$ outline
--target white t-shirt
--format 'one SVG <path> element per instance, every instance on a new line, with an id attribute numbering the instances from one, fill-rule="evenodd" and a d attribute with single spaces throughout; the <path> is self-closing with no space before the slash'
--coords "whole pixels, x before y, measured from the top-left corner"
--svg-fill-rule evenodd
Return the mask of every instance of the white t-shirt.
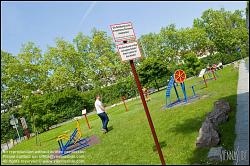
<path id="1" fill-rule="evenodd" d="M 99 114 L 104 112 L 101 108 L 102 104 L 100 100 L 96 100 L 95 103 L 95 107 L 98 115 Z"/>

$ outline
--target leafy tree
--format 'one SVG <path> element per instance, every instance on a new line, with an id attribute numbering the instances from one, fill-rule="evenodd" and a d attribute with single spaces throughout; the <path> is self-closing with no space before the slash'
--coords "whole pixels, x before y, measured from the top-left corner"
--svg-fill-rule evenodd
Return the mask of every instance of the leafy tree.
<path id="1" fill-rule="evenodd" d="M 202 66 L 201 67 L 201 63 L 199 59 L 198 59 L 194 53 L 189 53 L 185 55 L 184 56 L 184 62 L 183 66 L 185 71 L 187 75 L 187 77 L 193 76 L 197 75 L 200 71 Z"/>
<path id="2" fill-rule="evenodd" d="M 116 82 L 118 80 L 123 77 L 129 76 L 128 75 L 128 65 L 124 65 L 120 62 L 120 58 L 118 54 L 115 51 L 115 46 L 112 42 L 112 38 L 107 36 L 107 33 L 103 31 L 99 31 L 93 28 L 92 33 L 90 47 L 90 55 L 89 53 L 91 64 L 91 69 L 89 69 L 91 72 L 90 78 L 95 81 L 96 85 L 99 86 L 106 86 Z"/>
<path id="3" fill-rule="evenodd" d="M 80 91 L 86 88 L 85 84 L 86 85 L 88 81 L 86 70 L 86 67 L 82 54 L 79 53 L 81 52 L 77 52 L 73 44 L 69 43 L 62 39 L 58 38 L 56 40 L 56 46 L 54 47 L 49 47 L 47 52 L 45 56 L 45 65 L 46 65 L 49 77 L 46 82 L 45 87 L 49 87 L 54 89 L 51 90 L 61 90 L 67 87 L 73 87 L 79 90 Z"/>
<path id="4" fill-rule="evenodd" d="M 167 67 L 167 65 L 158 58 L 154 57 L 149 57 L 143 61 L 140 65 L 138 70 L 140 79 L 141 79 L 142 84 L 147 86 L 148 85 L 152 85 L 152 81 L 154 83 L 156 88 L 159 90 L 158 80 L 165 76 L 167 76 L 168 72 Z"/>
<path id="5" fill-rule="evenodd" d="M 9 110 L 12 106 L 16 106 L 17 105 L 21 102 L 22 96 L 21 90 L 22 91 L 23 90 L 21 81 L 22 79 L 21 75 L 20 77 L 20 72 L 19 67 L 20 69 L 20 63 L 17 58 L 7 52 L 1 51 L 1 104 L 3 104 L 5 109 Z"/>
<path id="6" fill-rule="evenodd" d="M 145 58 L 150 57 L 161 57 L 162 55 L 160 51 L 161 43 L 160 45 L 159 39 L 159 35 L 154 33 L 148 33 L 150 34 L 143 35 L 140 37 L 139 42 L 138 42 L 143 54 L 144 57 L 145 55 Z"/>
<path id="7" fill-rule="evenodd" d="M 209 39 L 205 30 L 201 28 L 194 27 L 192 28 L 186 28 L 182 29 L 179 31 L 180 37 L 181 46 L 180 51 L 181 56 L 191 51 L 195 53 L 197 56 L 201 56 L 207 53 L 207 51 L 213 52 L 214 48 L 214 45 L 212 41 L 210 40 Z"/>
<path id="8" fill-rule="evenodd" d="M 194 20 L 194 27 L 205 29 L 206 32 L 210 40 L 215 44 L 216 48 L 219 52 L 231 55 L 236 52 L 238 48 L 241 48 L 241 50 L 245 50 L 246 46 L 246 43 L 249 39 L 247 31 L 245 24 L 245 20 L 243 17 L 242 11 L 238 10 L 237 10 L 233 12 L 229 11 L 225 11 L 223 8 L 219 10 L 215 10 L 209 9 L 205 11 L 204 11 L 200 19 L 199 18 Z"/>
<path id="9" fill-rule="evenodd" d="M 20 77 L 19 83 L 22 88 L 22 92 L 23 98 L 27 96 L 30 96 L 32 91 L 34 91 L 40 88 L 43 84 L 47 76 L 46 70 L 44 70 L 43 61 L 43 56 L 40 49 L 33 43 L 31 42 L 26 43 L 28 44 L 24 44 L 21 50 L 21 53 L 17 55 L 17 57 L 19 61 L 19 65 L 17 66 L 17 70 L 18 74 Z M 14 86 L 17 87 L 17 85 Z"/>

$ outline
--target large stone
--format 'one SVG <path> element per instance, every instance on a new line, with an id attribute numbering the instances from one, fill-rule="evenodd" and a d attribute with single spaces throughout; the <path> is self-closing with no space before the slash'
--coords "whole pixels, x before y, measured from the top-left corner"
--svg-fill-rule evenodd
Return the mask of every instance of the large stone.
<path id="1" fill-rule="evenodd" d="M 207 158 L 210 160 L 218 160 L 216 161 L 222 160 L 222 151 L 225 149 L 222 147 L 212 147 L 209 151 Z"/>
<path id="2" fill-rule="evenodd" d="M 215 102 L 214 103 L 214 110 L 219 110 L 224 112 L 228 112 L 227 113 L 231 111 L 230 108 L 230 106 L 228 102 L 224 100 L 219 100 Z"/>
<path id="3" fill-rule="evenodd" d="M 220 141 L 218 132 L 216 130 L 211 122 L 207 117 L 206 119 L 203 123 L 202 126 L 199 131 L 199 136 L 197 137 L 196 144 L 197 147 L 211 147 L 217 145 L 219 142 Z"/>
<path id="4" fill-rule="evenodd" d="M 207 114 L 205 121 L 202 124 L 202 126 L 199 131 L 199 137 L 197 137 L 196 144 L 197 147 L 209 147 L 216 146 L 219 142 L 220 140 L 218 132 L 218 125 L 222 123 L 227 121 L 228 117 L 228 112 L 230 112 L 230 107 L 228 102 L 224 100 L 219 100 L 214 103 L 214 111 L 211 112 Z"/>
<path id="5" fill-rule="evenodd" d="M 207 114 L 207 118 L 213 123 L 215 128 L 217 128 L 218 125 L 227 121 L 228 119 L 228 112 L 230 112 L 230 108 L 229 103 L 224 100 L 219 100 L 214 103 L 214 111 Z"/>

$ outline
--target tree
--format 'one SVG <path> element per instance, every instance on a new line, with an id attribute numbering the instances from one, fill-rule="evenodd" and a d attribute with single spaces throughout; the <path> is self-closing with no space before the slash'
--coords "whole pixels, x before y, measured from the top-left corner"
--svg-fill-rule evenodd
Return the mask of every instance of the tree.
<path id="1" fill-rule="evenodd" d="M 115 46 L 112 42 L 112 38 L 107 36 L 107 33 L 103 31 L 99 31 L 93 28 L 92 33 L 90 45 L 90 51 L 88 55 L 91 69 L 89 69 L 91 73 L 90 78 L 90 79 L 94 81 L 96 86 L 100 87 L 101 86 L 107 86 L 114 83 L 123 77 L 125 77 L 129 76 L 129 65 L 127 64 L 122 64 L 120 60 L 120 56 L 115 51 Z"/>
<path id="2" fill-rule="evenodd" d="M 34 91 L 42 87 L 47 76 L 47 74 L 46 70 L 43 65 L 43 61 L 44 59 L 40 49 L 32 42 L 27 42 L 29 43 L 24 44 L 21 50 L 21 52 L 17 56 L 19 63 L 20 61 L 18 68 L 18 74 L 20 77 L 19 83 L 22 88 L 22 94 L 23 98 L 27 96 L 30 96 L 32 91 Z M 15 87 L 17 86 L 16 84 Z"/>
<path id="3" fill-rule="evenodd" d="M 189 53 L 185 55 L 184 56 L 184 62 L 183 67 L 187 75 L 187 77 L 194 76 L 198 74 L 201 69 L 201 63 L 194 53 Z"/>
<path id="4" fill-rule="evenodd" d="M 9 53 L 2 51 L 1 52 L 1 104 L 3 104 L 5 109 L 9 110 L 10 108 L 19 104 L 20 104 L 22 97 L 22 81 L 22 77 L 20 74 L 20 63 L 17 58 L 12 55 Z"/>
<path id="5" fill-rule="evenodd" d="M 167 65 L 158 58 L 154 57 L 149 57 L 143 61 L 139 66 L 138 71 L 140 79 L 142 84 L 148 86 L 152 85 L 152 81 L 154 83 L 156 88 L 159 90 L 159 82 L 157 82 L 163 78 L 163 77 L 168 75 L 167 70 Z"/>
<path id="6" fill-rule="evenodd" d="M 154 33 L 148 33 L 150 34 L 143 35 L 139 38 L 138 42 L 141 49 L 143 53 L 143 56 L 148 57 L 160 57 L 163 55 L 160 52 L 161 43 L 160 45 L 159 40 L 159 35 Z"/>
<path id="7" fill-rule="evenodd" d="M 246 44 L 245 44 L 248 40 L 248 35 L 247 30 L 245 24 L 245 20 L 243 17 L 242 11 L 238 10 L 237 10 L 233 12 L 229 11 L 225 11 L 223 8 L 219 10 L 215 10 L 209 9 L 205 11 L 204 11 L 200 19 L 199 18 L 194 20 L 194 27 L 201 28 L 205 30 L 209 38 L 215 45 L 217 50 L 222 53 L 226 54 L 231 55 L 236 52 L 238 48 L 241 48 L 241 50 L 245 50 L 246 46 Z"/>
<path id="8" fill-rule="evenodd" d="M 171 67 L 174 66 L 179 63 L 180 57 L 180 52 L 183 45 L 182 41 L 184 41 L 178 30 L 176 28 L 174 24 L 169 25 L 169 26 L 161 28 L 159 35 L 160 51 L 161 55 L 162 53 L 162 57 L 161 59 L 165 64 L 169 64 Z M 172 70 L 171 68 L 170 70 Z"/>
<path id="9" fill-rule="evenodd" d="M 185 54 L 190 51 L 195 53 L 198 56 L 202 56 L 207 53 L 208 49 L 212 53 L 214 49 L 214 45 L 212 41 L 210 40 L 209 39 L 205 30 L 201 28 L 194 27 L 192 28 L 185 28 L 180 30 L 179 32 L 181 39 L 180 38 L 181 45 L 180 52 L 181 56 Z"/>
<path id="10" fill-rule="evenodd" d="M 29 42 L 23 46 L 21 51 L 22 52 L 15 57 L 5 52 L 1 51 L 1 63 L 2 61 L 1 68 L 2 69 L 1 76 L 2 76 L 1 81 L 2 84 L 1 87 L 2 96 L 5 104 L 9 104 L 9 107 L 16 106 L 20 104 L 22 100 L 28 96 L 30 96 L 32 91 L 36 90 L 42 86 L 46 77 L 46 73 L 42 64 L 43 59 L 40 48 L 36 47 L 34 43 Z"/>
<path id="11" fill-rule="evenodd" d="M 53 87 L 52 91 L 55 90 L 61 90 L 67 87 L 73 87 L 80 91 L 85 90 L 87 89 L 86 85 L 88 82 L 87 71 L 86 73 L 87 66 L 85 62 L 84 61 L 84 57 L 81 52 L 82 50 L 79 51 L 79 52 L 75 49 L 74 45 L 60 38 L 56 38 L 56 46 L 54 47 L 49 47 L 47 52 L 45 56 L 45 62 L 44 62 L 48 72 L 49 77 L 46 82 L 45 86 L 48 87 Z M 77 49 L 80 49 L 79 44 Z"/>

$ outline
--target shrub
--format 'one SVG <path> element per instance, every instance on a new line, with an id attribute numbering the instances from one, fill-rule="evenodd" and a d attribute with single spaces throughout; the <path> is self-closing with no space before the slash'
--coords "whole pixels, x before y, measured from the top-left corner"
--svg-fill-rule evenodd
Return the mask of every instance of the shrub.
<path id="1" fill-rule="evenodd" d="M 102 88 L 97 88 L 93 90 L 87 91 L 82 93 L 76 90 L 78 89 L 68 88 L 63 90 L 59 92 L 55 92 L 42 95 L 38 95 L 32 96 L 27 99 L 23 101 L 22 106 L 20 112 L 20 116 L 29 117 L 25 120 L 30 124 L 35 125 L 36 129 L 40 132 L 42 132 L 49 129 L 50 126 L 63 122 L 72 118 L 76 116 L 81 116 L 81 110 L 85 108 L 89 112 L 93 111 L 94 107 L 95 97 L 97 94 L 102 95 L 103 101 L 106 105 L 115 103 L 121 101 L 121 96 L 126 96 L 126 98 L 130 98 L 136 96 L 136 88 L 134 80 L 129 78 L 112 85 Z"/>

